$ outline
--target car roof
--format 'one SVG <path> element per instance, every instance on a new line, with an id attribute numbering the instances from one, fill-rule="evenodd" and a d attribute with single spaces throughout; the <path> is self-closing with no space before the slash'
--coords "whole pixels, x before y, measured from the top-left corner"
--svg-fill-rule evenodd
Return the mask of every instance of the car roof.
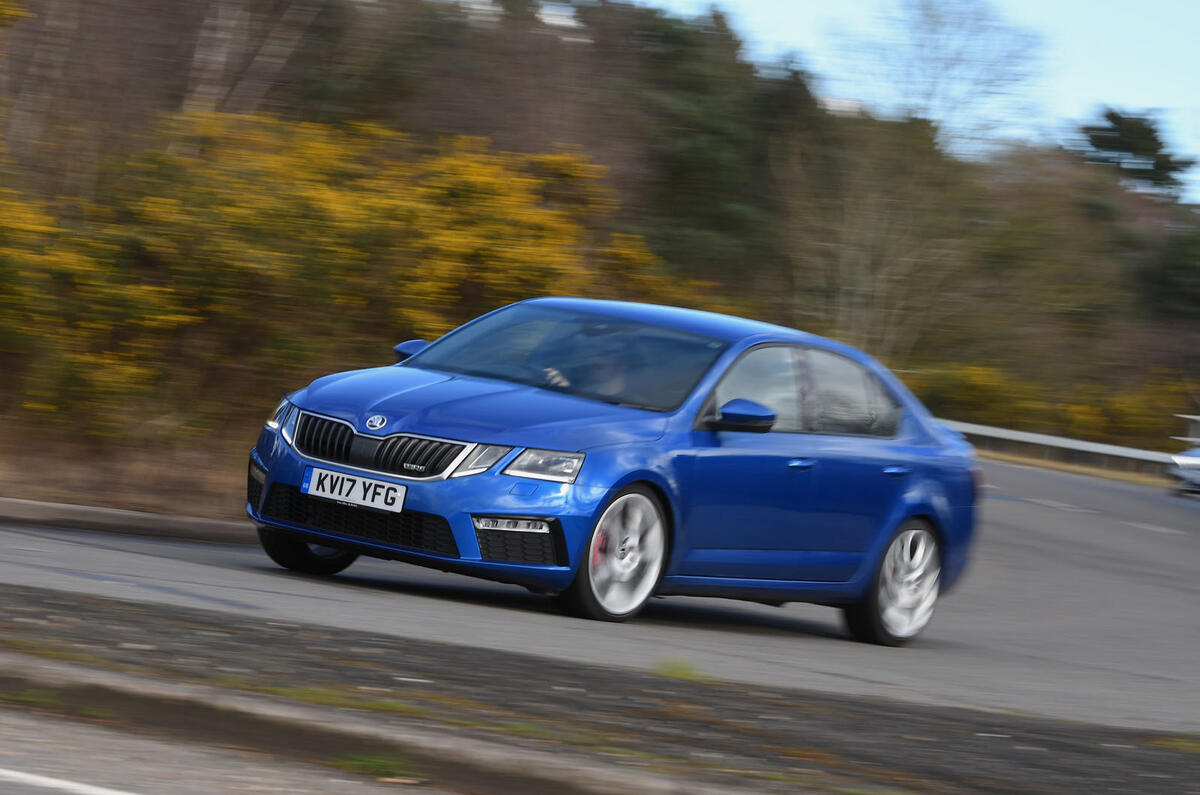
<path id="1" fill-rule="evenodd" d="M 763 336 L 798 341 L 814 341 L 822 338 L 793 329 L 760 321 L 705 311 L 669 306 L 630 302 L 569 297 L 534 298 L 524 302 L 584 312 L 590 312 L 628 320 L 663 326 L 728 341 L 734 341 L 755 336 Z"/>

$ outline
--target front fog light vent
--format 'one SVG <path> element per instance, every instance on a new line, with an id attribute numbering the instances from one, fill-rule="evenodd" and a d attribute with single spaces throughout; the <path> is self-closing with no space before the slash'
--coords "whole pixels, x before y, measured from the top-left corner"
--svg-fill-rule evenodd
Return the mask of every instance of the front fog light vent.
<path id="1" fill-rule="evenodd" d="M 496 517 L 477 516 L 472 519 L 477 530 L 494 530 L 510 532 L 540 533 L 547 534 L 551 531 L 548 521 L 543 520 L 518 518 Z"/>

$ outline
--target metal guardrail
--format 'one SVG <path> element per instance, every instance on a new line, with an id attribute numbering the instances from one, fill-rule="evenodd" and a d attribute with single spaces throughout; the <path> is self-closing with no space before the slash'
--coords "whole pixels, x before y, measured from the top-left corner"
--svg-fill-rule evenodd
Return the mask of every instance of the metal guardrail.
<path id="1" fill-rule="evenodd" d="M 979 449 L 1017 454 L 1029 457 L 1115 470 L 1163 475 L 1172 464 L 1172 454 L 1078 440 L 1069 438 L 941 419 L 942 424 L 963 434 Z"/>

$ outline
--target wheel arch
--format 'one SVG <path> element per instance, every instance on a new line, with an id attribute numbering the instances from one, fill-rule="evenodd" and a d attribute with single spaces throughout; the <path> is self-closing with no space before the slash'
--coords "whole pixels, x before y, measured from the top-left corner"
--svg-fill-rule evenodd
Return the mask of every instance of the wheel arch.
<path id="1" fill-rule="evenodd" d="M 646 487 L 657 499 L 664 512 L 667 548 L 663 570 L 664 575 L 670 572 L 673 554 L 677 548 L 677 537 L 680 512 L 669 484 L 662 476 L 650 470 L 640 470 L 629 473 L 616 482 L 607 492 L 599 503 L 593 522 L 598 521 L 605 508 L 622 492 L 632 486 L 638 485 Z"/>

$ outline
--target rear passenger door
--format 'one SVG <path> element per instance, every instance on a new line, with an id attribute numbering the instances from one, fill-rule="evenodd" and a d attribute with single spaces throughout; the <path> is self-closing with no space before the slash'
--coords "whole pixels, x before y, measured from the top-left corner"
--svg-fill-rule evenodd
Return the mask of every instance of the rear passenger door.
<path id="1" fill-rule="evenodd" d="M 862 563 L 862 557 L 891 514 L 908 485 L 914 464 L 903 444 L 896 437 L 900 427 L 902 405 L 874 373 L 851 357 L 813 346 L 805 354 L 806 427 L 814 444 L 813 455 L 818 459 L 814 522 L 821 527 L 821 550 L 844 554 L 838 557 L 847 564 L 838 579 L 849 579 Z"/>

